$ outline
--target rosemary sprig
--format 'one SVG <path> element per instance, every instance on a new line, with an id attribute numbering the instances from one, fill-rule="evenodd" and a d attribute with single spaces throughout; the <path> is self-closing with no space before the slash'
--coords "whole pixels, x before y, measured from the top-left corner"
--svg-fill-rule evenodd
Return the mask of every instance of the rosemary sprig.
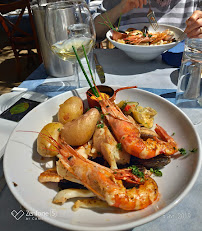
<path id="1" fill-rule="evenodd" d="M 87 81 L 89 85 L 92 90 L 93 94 L 97 97 L 99 97 L 99 93 L 97 91 L 92 85 L 82 64 L 80 59 L 74 46 L 72 46 L 74 52 L 76 56 L 78 62 Z M 86 51 L 84 54 L 87 62 L 88 64 L 89 69 L 90 67 L 86 54 Z M 83 49 L 85 50 L 84 46 Z M 92 71 L 91 72 L 92 74 Z"/>

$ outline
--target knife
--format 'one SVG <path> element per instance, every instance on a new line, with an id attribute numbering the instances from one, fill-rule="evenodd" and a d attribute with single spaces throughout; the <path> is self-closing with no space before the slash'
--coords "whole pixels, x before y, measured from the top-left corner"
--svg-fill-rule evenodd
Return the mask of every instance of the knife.
<path id="1" fill-rule="evenodd" d="M 96 70 L 101 82 L 101 83 L 105 83 L 105 77 L 103 68 L 99 63 L 97 57 L 97 56 L 94 52 L 94 57 Z"/>

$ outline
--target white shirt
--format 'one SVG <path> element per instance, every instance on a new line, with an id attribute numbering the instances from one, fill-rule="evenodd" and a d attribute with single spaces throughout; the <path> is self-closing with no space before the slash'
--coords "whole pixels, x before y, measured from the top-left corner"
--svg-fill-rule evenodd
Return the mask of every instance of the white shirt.
<path id="1" fill-rule="evenodd" d="M 186 24 L 186 20 L 192 15 L 195 10 L 202 10 L 202 0 L 151 0 L 152 9 L 159 24 L 166 24 L 178 27 L 185 30 Z M 143 6 L 143 8 L 134 9 L 127 13 L 122 16 L 120 25 L 127 25 L 135 23 L 148 23 L 148 20 L 146 16 L 148 12 L 149 8 L 148 4 Z M 103 13 L 111 9 L 118 4 L 122 0 L 103 0 L 99 1 L 93 1 L 90 3 L 90 7 L 93 7 L 93 17 L 95 18 L 98 14 Z"/>

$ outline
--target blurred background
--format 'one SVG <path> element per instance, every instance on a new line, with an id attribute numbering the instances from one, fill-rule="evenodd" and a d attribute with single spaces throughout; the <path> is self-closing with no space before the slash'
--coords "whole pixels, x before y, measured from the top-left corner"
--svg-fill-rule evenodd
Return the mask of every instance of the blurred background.
<path id="1" fill-rule="evenodd" d="M 27 78 L 40 64 L 40 62 L 37 58 L 33 61 L 34 60 L 30 61 L 27 57 L 20 57 L 20 62 L 21 68 L 20 79 L 19 77 L 16 70 L 16 62 L 14 54 L 12 48 L 5 31 L 0 22 L 0 94 L 3 94 L 9 92 L 14 87 L 19 86 L 21 82 Z M 106 39 L 95 46 L 97 47 L 95 48 L 110 48 Z M 41 3 L 48 1 L 46 0 L 30 0 L 30 4 L 31 6 L 35 4 Z M 5 4 L 18 1 L 19 0 L 0 0 L 0 4 Z M 13 16 L 13 13 L 9 13 L 8 16 Z M 90 0 L 86 0 L 88 4 Z M 24 50 L 26 51 L 21 51 L 26 53 L 28 51 Z M 27 26 L 26 23 L 22 26 Z M 56 0 L 51 0 L 54 1 Z"/>
<path id="2" fill-rule="evenodd" d="M 20 80 L 19 79 L 17 75 L 16 68 L 16 63 L 13 51 L 10 44 L 6 34 L 3 28 L 0 23 L 0 94 L 7 93 L 8 91 L 9 93 L 12 88 L 17 86 L 33 72 L 40 64 L 41 63 L 37 61 L 37 58 L 35 62 L 28 62 L 28 61 L 27 57 L 20 57 L 20 61 L 22 69 Z M 0 0 L 0 4 L 15 2 L 17 0 Z M 31 5 L 34 1 L 30 1 Z"/>

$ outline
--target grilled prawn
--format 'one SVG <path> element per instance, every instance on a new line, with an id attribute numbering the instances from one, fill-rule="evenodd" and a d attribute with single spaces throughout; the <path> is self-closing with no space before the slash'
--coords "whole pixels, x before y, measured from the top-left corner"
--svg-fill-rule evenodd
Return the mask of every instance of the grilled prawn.
<path id="1" fill-rule="evenodd" d="M 67 144 L 63 143 L 60 148 L 58 157 L 63 165 L 69 172 L 73 174 L 76 179 L 80 181 L 83 185 L 91 191 L 99 198 L 107 202 L 111 206 L 117 207 L 126 210 L 137 210 L 144 209 L 155 201 L 158 197 L 158 187 L 155 181 L 149 176 L 145 177 L 144 183 L 139 185 L 139 187 L 135 187 L 128 189 L 125 188 L 122 181 L 118 175 L 116 180 L 117 171 L 119 170 L 114 171 L 104 166 L 98 164 L 83 157 Z M 130 176 L 128 170 L 126 170 L 127 177 Z M 124 175 L 124 170 L 121 170 L 122 176 Z"/>
<path id="2" fill-rule="evenodd" d="M 124 150 L 130 154 L 142 159 L 149 159 L 156 156 L 160 154 L 172 155 L 178 151 L 177 145 L 173 138 L 167 134 L 167 133 L 161 126 L 157 125 L 156 126 L 155 130 L 161 139 L 157 138 L 158 137 L 148 138 L 145 142 L 140 136 L 140 129 L 138 125 L 130 121 L 122 112 L 118 106 L 114 104 L 115 94 L 111 101 L 106 97 L 102 97 L 102 100 L 98 100 L 101 107 L 102 111 L 106 118 L 115 136 L 118 141 L 122 146 Z M 119 90 L 123 90 L 125 88 L 120 88 L 115 92 L 116 94 Z M 126 87 L 126 89 L 128 88 L 130 87 Z"/>

